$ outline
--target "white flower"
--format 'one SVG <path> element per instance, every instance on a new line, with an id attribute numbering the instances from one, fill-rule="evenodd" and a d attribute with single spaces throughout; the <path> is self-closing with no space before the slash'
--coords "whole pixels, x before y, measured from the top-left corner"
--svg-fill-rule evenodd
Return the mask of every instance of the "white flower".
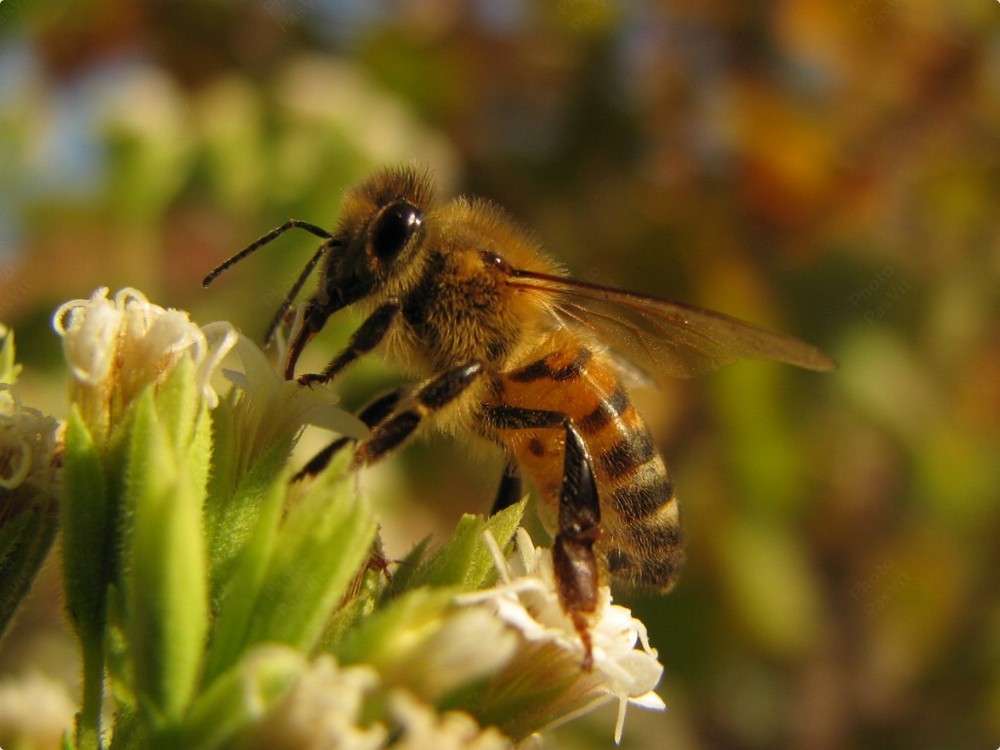
<path id="1" fill-rule="evenodd" d="M 35 671 L 30 671 L 25 675 L 18 677 L 7 676 L 0 680 L 0 736 L 7 747 L 35 747 L 39 748 L 60 747 L 65 728 L 71 724 L 76 708 L 69 690 L 64 684 Z"/>
<path id="2" fill-rule="evenodd" d="M 481 728 L 470 715 L 459 711 L 438 712 L 436 708 L 402 688 L 387 688 L 371 665 L 340 666 L 332 655 L 324 654 L 310 662 L 292 650 L 277 645 L 260 647 L 244 666 L 250 676 L 271 662 L 283 668 L 294 667 L 299 674 L 287 692 L 273 704 L 251 711 L 257 716 L 239 747 L 273 750 L 422 750 L 508 750 L 513 743 L 496 728 Z"/>
<path id="3" fill-rule="evenodd" d="M 389 706 L 393 717 L 400 725 L 401 737 L 390 746 L 394 750 L 424 750 L 430 748 L 437 750 L 507 750 L 513 746 L 513 742 L 494 727 L 481 728 L 469 714 L 458 711 L 448 711 L 439 713 L 404 690 L 394 690 L 389 697 Z"/>
<path id="4" fill-rule="evenodd" d="M 436 701 L 473 682 L 489 677 L 503 668 L 514 655 L 518 647 L 517 636 L 484 607 L 456 607 L 447 599 L 413 591 L 409 596 L 406 613 L 367 660 L 379 670 L 388 685 L 406 688 L 426 700 Z"/>
<path id="5" fill-rule="evenodd" d="M 34 492 L 51 493 L 57 481 L 57 472 L 54 459 L 57 440 L 58 421 L 34 408 L 22 405 L 15 387 L 6 383 L 0 383 L 0 489 L 11 491 L 23 485 L 30 485 Z M 0 517 L 5 510 L 0 506 Z"/>
<path id="6" fill-rule="evenodd" d="M 552 727 L 588 712 L 607 701 L 616 699 L 620 703 L 614 741 L 620 742 L 626 707 L 630 704 L 653 710 L 663 710 L 666 706 L 654 690 L 664 670 L 649 643 L 645 626 L 626 608 L 611 603 L 610 591 L 607 586 L 600 587 L 598 608 L 592 619 L 593 669 L 589 672 L 580 669 L 586 652 L 572 621 L 562 607 L 556 586 L 550 549 L 535 548 L 526 531 L 519 529 L 517 535 L 517 553 L 506 562 L 491 535 L 486 536 L 502 581 L 496 588 L 462 595 L 457 599 L 464 604 L 490 605 L 498 617 L 519 633 L 525 645 L 497 679 L 496 699 L 510 694 L 512 689 L 501 684 L 506 680 L 517 680 L 521 691 L 531 684 L 541 691 L 546 686 L 565 684 L 565 689 L 544 707 L 550 719 L 545 725 Z M 530 730 L 535 717 L 519 716 L 516 726 Z M 515 737 L 522 732 L 508 730 Z"/>
<path id="7" fill-rule="evenodd" d="M 232 352 L 242 364 L 242 371 L 223 370 L 224 375 L 240 390 L 234 416 L 233 438 L 235 455 L 239 457 L 239 473 L 245 471 L 266 451 L 285 439 L 294 437 L 304 425 L 314 425 L 340 434 L 359 438 L 367 436 L 368 428 L 354 416 L 335 405 L 338 401 L 336 394 L 327 387 L 304 387 L 294 380 L 285 380 L 282 374 L 268 359 L 258 346 L 240 334 Z M 279 351 L 279 361 L 284 360 L 283 353 Z"/>
<path id="8" fill-rule="evenodd" d="M 367 666 L 339 666 L 331 655 L 324 655 L 303 666 L 301 674 L 287 694 L 261 716 L 243 746 L 271 750 L 375 750 L 384 747 L 388 734 L 386 728 L 378 723 L 362 726 L 362 713 L 367 697 L 379 686 L 378 672 Z M 261 648 L 260 657 L 270 659 L 283 652 L 283 646 Z M 295 653 L 287 650 L 290 659 Z"/>
<path id="9" fill-rule="evenodd" d="M 230 324 L 223 322 L 211 323 L 202 328 L 192 322 L 186 312 L 163 308 L 149 302 L 141 292 L 128 288 L 122 289 L 109 300 L 107 287 L 95 291 L 89 300 L 78 299 L 65 303 L 54 314 L 52 326 L 63 339 L 63 349 L 73 377 L 71 397 L 79 406 L 92 430 L 105 435 L 132 402 L 148 384 L 160 385 L 182 357 L 189 356 L 195 366 L 204 402 L 211 408 L 217 405 L 218 397 L 210 382 L 211 376 L 225 355 L 236 343 L 237 334 Z"/>

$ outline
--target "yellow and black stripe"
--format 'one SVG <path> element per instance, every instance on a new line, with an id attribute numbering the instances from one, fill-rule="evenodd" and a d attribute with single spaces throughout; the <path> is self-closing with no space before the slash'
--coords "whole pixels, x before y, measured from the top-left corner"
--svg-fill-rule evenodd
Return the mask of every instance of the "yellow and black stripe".
<path id="1" fill-rule="evenodd" d="M 600 498 L 602 532 L 598 547 L 606 559 L 608 570 L 614 577 L 642 587 L 665 589 L 672 586 L 681 557 L 681 531 L 678 505 L 665 464 L 656 449 L 651 436 L 608 358 L 567 335 L 556 333 L 541 350 L 550 352 L 507 373 L 493 397 L 502 405 L 559 412 L 569 417 L 580 433 L 592 461 Z M 517 459 L 525 474 L 534 480 L 553 518 L 557 508 L 562 469 L 563 437 L 559 430 L 549 429 L 500 430 L 498 438 Z"/>

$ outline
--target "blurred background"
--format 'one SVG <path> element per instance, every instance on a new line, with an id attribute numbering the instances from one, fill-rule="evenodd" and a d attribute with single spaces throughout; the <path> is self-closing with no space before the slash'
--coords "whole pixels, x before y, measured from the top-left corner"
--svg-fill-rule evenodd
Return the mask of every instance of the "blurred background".
<path id="1" fill-rule="evenodd" d="M 1000 58 L 1000 6 L 986 0 L 772 0 L 764 2 L 402 0 L 377 4 L 324 0 L 79 0 L 73 3 L 2 0 L 0 18 L 0 320 L 15 328 L 25 402 L 64 417 L 66 377 L 49 317 L 60 303 L 102 287 L 136 286 L 161 305 L 188 309 L 200 323 L 226 318 L 257 339 L 317 241 L 292 233 L 202 291 L 199 280 L 217 263 L 290 216 L 332 226 L 344 188 L 379 164 L 416 159 L 432 167 L 443 195 L 464 191 L 491 197 L 534 231 L 575 276 L 716 309 L 815 343 L 840 361 L 839 371 L 822 375 L 752 362 L 636 396 L 671 466 L 686 517 L 688 562 L 682 583 L 667 597 L 621 594 L 646 623 L 666 669 L 660 691 L 669 707 L 665 715 L 631 711 L 622 747 L 678 750 L 796 748 L 971 749 L 1000 745 Z M 403 555 L 416 537 L 450 532 L 461 513 L 488 511 L 500 469 L 496 456 L 471 455 L 462 440 L 439 438 L 414 446 L 366 476 L 363 486 L 384 508 L 389 554 Z M 9 717 L 26 704 L 40 741 L 63 726 L 75 703 L 76 650 L 62 623 L 56 578 L 49 569 L 0 652 L 0 745 L 12 745 Z M 610 709 L 554 732 L 547 748 L 607 748 L 615 713 Z M 399 378 L 392 369 L 367 361 L 338 387 L 352 409 Z M 344 315 L 307 352 L 300 370 L 320 368 L 356 322 Z"/>

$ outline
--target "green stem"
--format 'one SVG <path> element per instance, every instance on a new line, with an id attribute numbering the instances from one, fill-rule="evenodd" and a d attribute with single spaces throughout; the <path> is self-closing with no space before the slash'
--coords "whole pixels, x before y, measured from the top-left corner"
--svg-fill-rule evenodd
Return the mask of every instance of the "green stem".
<path id="1" fill-rule="evenodd" d="M 104 645 L 99 633 L 97 638 L 82 638 L 83 676 L 83 689 L 82 704 L 77 721 L 77 750 L 101 750 L 101 717 L 103 701 L 104 673 Z"/>

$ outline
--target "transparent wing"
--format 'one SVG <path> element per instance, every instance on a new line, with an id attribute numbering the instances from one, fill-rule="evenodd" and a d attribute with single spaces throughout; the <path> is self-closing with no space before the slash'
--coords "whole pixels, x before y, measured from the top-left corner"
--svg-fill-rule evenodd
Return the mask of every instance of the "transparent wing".
<path id="1" fill-rule="evenodd" d="M 689 377 L 710 371 L 741 358 L 778 361 L 811 370 L 824 371 L 836 368 L 836 363 L 816 348 L 795 338 L 762 330 L 732 317 L 679 303 L 532 271 L 514 270 L 509 283 L 519 288 L 543 294 L 554 313 L 561 319 L 592 330 L 640 367 L 654 374 L 664 374 L 676 377 Z"/>

